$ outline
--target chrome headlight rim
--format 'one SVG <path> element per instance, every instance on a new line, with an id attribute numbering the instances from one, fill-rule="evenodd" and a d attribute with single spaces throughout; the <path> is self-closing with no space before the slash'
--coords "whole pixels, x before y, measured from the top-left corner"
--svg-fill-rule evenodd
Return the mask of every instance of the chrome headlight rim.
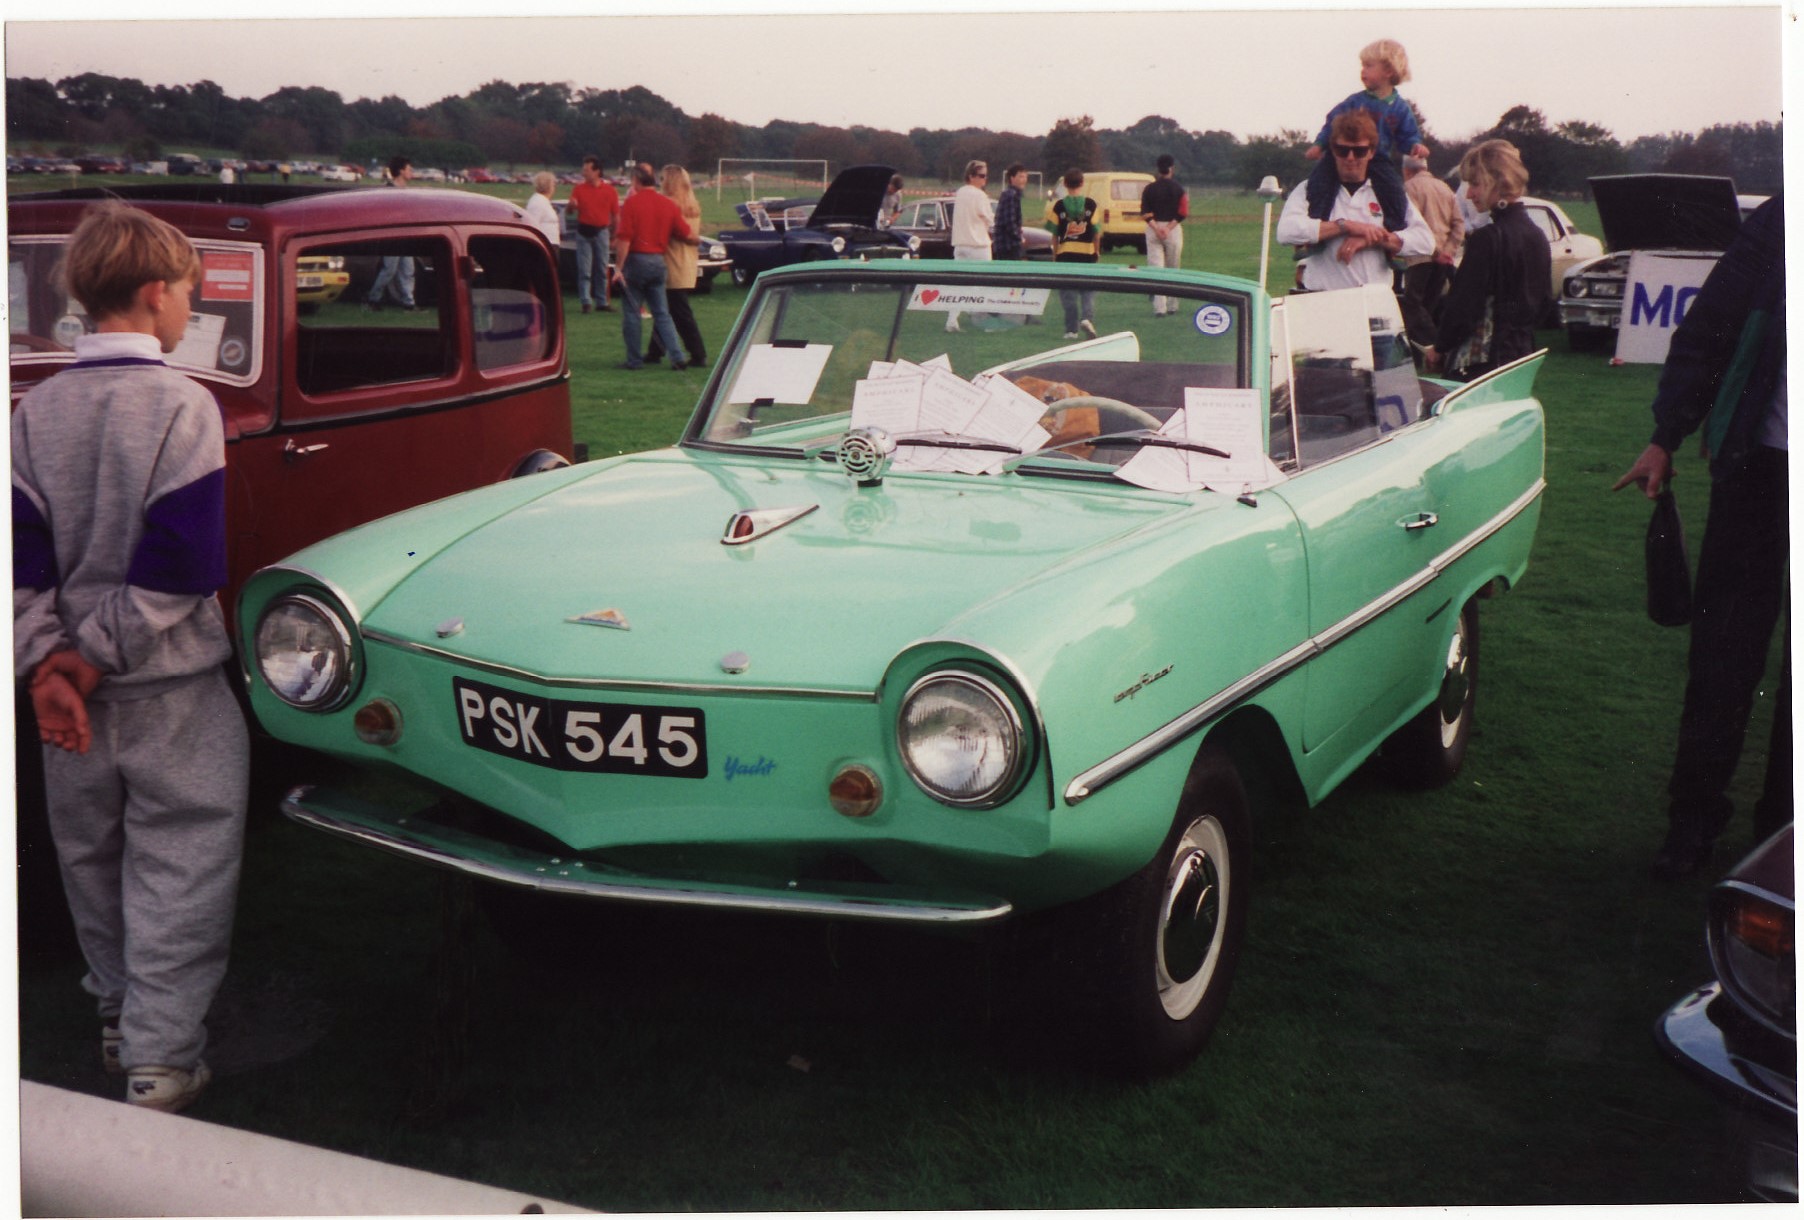
<path id="1" fill-rule="evenodd" d="M 348 625 L 347 618 L 333 602 L 318 594 L 301 590 L 292 590 L 272 598 L 259 614 L 251 642 L 252 668 L 266 690 L 282 703 L 301 711 L 323 713 L 339 710 L 352 700 L 360 684 L 361 668 L 356 638 Z M 263 653 L 263 630 L 270 617 L 278 611 L 290 607 L 300 607 L 317 617 L 331 632 L 343 661 L 340 673 L 324 693 L 309 699 L 292 697 L 270 679 Z"/>
<path id="2" fill-rule="evenodd" d="M 898 704 L 895 725 L 896 745 L 903 769 L 918 789 L 934 800 L 954 808 L 990 810 L 1016 797 L 1025 781 L 1032 753 L 1026 720 L 1005 687 L 985 675 L 963 668 L 938 668 L 922 675 L 908 686 Z M 1010 748 L 1010 760 L 1001 775 L 981 791 L 961 796 L 936 785 L 918 768 L 906 732 L 910 707 L 926 688 L 943 683 L 963 686 L 985 697 L 995 708 Z"/>

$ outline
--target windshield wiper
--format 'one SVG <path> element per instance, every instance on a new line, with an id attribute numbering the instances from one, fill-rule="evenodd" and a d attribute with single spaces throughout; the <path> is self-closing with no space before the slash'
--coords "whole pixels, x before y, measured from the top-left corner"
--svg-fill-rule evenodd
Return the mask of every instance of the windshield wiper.
<path id="1" fill-rule="evenodd" d="M 1201 453 L 1226 459 L 1232 457 L 1229 453 L 1210 446 L 1159 435 L 1144 429 L 1078 438 L 1055 445 L 1050 445 L 1022 453 L 1020 457 L 1004 464 L 1004 471 L 1011 471 L 1029 459 L 1081 446 L 1124 447 L 1142 448 L 1149 447 L 1169 448 Z"/>

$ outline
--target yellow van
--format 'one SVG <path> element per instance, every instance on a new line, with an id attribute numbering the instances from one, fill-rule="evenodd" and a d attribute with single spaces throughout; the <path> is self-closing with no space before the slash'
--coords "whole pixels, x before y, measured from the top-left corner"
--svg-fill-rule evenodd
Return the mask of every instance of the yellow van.
<path id="1" fill-rule="evenodd" d="M 1154 181 L 1154 176 L 1145 172 L 1085 171 L 1083 193 L 1097 203 L 1096 221 L 1101 231 L 1101 246 L 1104 253 L 1117 246 L 1131 246 L 1141 252 L 1145 251 L 1145 230 L 1140 204 L 1142 191 Z M 1049 199 L 1044 212 L 1044 220 L 1049 225 L 1054 223 L 1053 200 Z M 1054 197 L 1062 193 L 1062 182 L 1053 188 Z"/>

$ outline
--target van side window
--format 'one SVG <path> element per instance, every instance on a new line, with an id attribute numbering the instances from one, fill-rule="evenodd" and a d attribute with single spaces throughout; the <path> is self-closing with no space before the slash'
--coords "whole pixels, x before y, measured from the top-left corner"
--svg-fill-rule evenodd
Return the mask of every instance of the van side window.
<path id="1" fill-rule="evenodd" d="M 550 264 L 537 244 L 518 237 L 483 235 L 471 237 L 468 247 L 473 260 L 471 292 L 471 319 L 477 367 L 485 371 L 544 360 L 551 354 L 554 345 L 555 291 Z"/>
<path id="2" fill-rule="evenodd" d="M 395 238 L 306 246 L 285 270 L 298 324 L 295 382 L 304 395 L 320 396 L 403 382 L 444 378 L 454 374 L 456 343 L 453 320 L 446 314 L 453 296 L 451 280 L 453 261 L 448 243 L 439 238 Z"/>
<path id="3" fill-rule="evenodd" d="M 180 345 L 165 357 L 169 364 L 183 371 L 238 385 L 250 385 L 260 376 L 263 344 L 260 322 L 265 301 L 264 262 L 261 249 L 253 244 L 202 239 L 194 242 L 201 261 L 201 274 L 191 298 L 190 321 Z M 55 271 L 63 251 L 63 238 L 28 237 L 8 241 L 9 353 L 18 358 L 68 359 L 76 339 L 95 330 L 94 324 L 81 303 L 67 293 Z"/>

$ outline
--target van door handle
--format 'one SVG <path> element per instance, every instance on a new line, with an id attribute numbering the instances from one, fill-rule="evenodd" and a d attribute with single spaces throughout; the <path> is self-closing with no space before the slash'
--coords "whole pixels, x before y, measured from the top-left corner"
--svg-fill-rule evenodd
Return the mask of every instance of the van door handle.
<path id="1" fill-rule="evenodd" d="M 1419 512 L 1414 518 L 1407 518 L 1399 523 L 1407 531 L 1413 531 L 1425 529 L 1438 524 L 1438 517 L 1434 512 Z"/>
<path id="2" fill-rule="evenodd" d="M 305 446 L 297 446 L 291 437 L 286 443 L 282 452 L 284 461 L 290 463 L 298 461 L 303 458 L 330 448 L 329 443 L 321 443 Z"/>

